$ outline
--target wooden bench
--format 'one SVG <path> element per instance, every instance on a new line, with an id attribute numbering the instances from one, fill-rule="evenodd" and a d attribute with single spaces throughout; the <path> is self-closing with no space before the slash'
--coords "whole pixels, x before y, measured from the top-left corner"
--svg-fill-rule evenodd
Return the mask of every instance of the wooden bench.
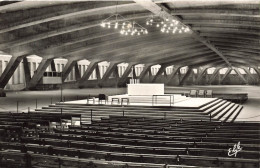
<path id="1" fill-rule="evenodd" d="M 255 123 L 230 123 L 187 120 L 183 119 L 179 120 L 171 120 L 159 118 L 141 117 L 110 116 L 109 118 L 104 118 L 100 121 L 95 121 L 91 124 L 84 124 L 81 126 L 69 126 L 68 130 L 53 129 L 54 132 L 40 130 L 38 134 L 31 137 L 26 137 L 25 130 L 22 126 L 15 127 L 14 123 L 20 124 L 24 122 L 43 122 L 52 120 L 56 120 L 60 121 L 62 119 L 57 115 L 52 118 L 50 114 L 39 117 L 36 115 L 29 116 L 17 115 L 8 116 L 2 115 L 2 118 L 11 124 L 0 124 L 0 130 L 11 131 L 22 130 L 20 141 L 15 143 L 8 143 L 0 142 L 0 149 L 13 150 L 19 153 L 15 157 L 14 162 L 10 161 L 11 165 L 23 158 L 20 165 L 16 165 L 17 167 L 34 165 L 49 157 L 52 159 L 48 163 L 58 166 L 63 166 L 64 163 L 57 158 L 64 157 L 68 159 L 77 157 L 81 159 L 87 159 L 94 158 L 95 162 L 100 159 L 108 161 L 129 162 L 138 162 L 142 164 L 145 162 L 153 164 L 160 164 L 164 166 L 167 164 L 189 165 L 219 167 L 241 167 L 245 166 L 249 168 L 259 167 L 259 124 Z M 238 153 L 237 158 L 232 158 L 227 156 L 227 149 L 232 147 L 240 140 L 243 150 Z M 11 158 L 10 152 L 5 153 L 0 150 L 0 157 Z M 8 159 L 0 159 L 0 165 L 8 165 Z M 43 156 L 41 160 L 38 156 Z M 32 158 L 37 156 L 35 160 Z"/>
<path id="2" fill-rule="evenodd" d="M 177 136 L 175 135 L 182 136 L 201 137 L 208 137 L 208 138 L 212 137 L 216 137 L 231 138 L 237 137 L 242 138 L 248 138 L 257 139 L 259 135 L 257 132 L 249 134 L 246 134 L 238 135 L 242 132 L 229 132 L 225 130 L 221 131 L 210 130 L 199 129 L 201 130 L 195 129 L 187 129 L 177 128 L 171 131 L 172 130 L 162 129 L 155 129 L 151 130 L 143 129 L 138 127 L 133 129 L 134 128 L 126 128 L 109 126 L 105 127 L 93 126 L 89 126 L 91 127 L 70 127 L 69 131 L 73 132 L 74 131 L 91 131 L 104 132 L 108 131 L 110 132 L 129 133 L 139 133 L 151 135 L 166 136 Z"/>
<path id="3" fill-rule="evenodd" d="M 108 137 L 116 137 L 120 138 L 121 137 L 130 138 L 143 139 L 160 140 L 168 141 L 172 140 L 181 141 L 189 141 L 193 142 L 194 141 L 199 142 L 197 141 L 209 142 L 213 142 L 226 143 L 224 142 L 236 143 L 239 141 L 244 144 L 255 144 L 260 143 L 260 140 L 256 137 L 257 138 L 241 137 L 235 137 L 237 138 L 230 137 L 220 136 L 222 135 L 211 136 L 210 137 L 208 133 L 195 133 L 191 135 L 190 134 L 186 134 L 178 133 L 170 135 L 159 135 L 145 134 L 141 132 L 131 132 L 125 133 L 106 131 L 108 132 L 104 131 L 103 132 L 99 132 L 97 136 Z M 82 135 L 93 135 L 93 136 L 97 135 L 95 132 L 87 131 L 78 131 L 78 133 L 82 133 Z M 65 131 L 60 133 L 67 134 L 73 134 L 73 131 Z M 55 131 L 59 132 L 59 129 Z"/>
<path id="4" fill-rule="evenodd" d="M 35 168 L 41 168 L 46 166 L 47 165 L 52 165 L 55 167 L 64 167 L 62 166 L 71 167 L 84 167 L 89 166 L 101 168 L 109 168 L 113 167 L 118 168 L 124 167 L 135 168 L 162 168 L 166 164 L 146 163 L 129 162 L 115 161 L 108 161 L 102 160 L 88 159 L 71 157 L 63 156 L 53 156 L 37 154 L 25 154 L 21 153 L 4 151 L 0 151 L 0 155 L 6 158 L 16 158 L 20 161 L 19 164 L 15 162 L 17 167 L 26 167 L 26 158 L 28 160 L 31 162 L 27 162 L 28 165 L 34 165 Z M 184 165 L 178 165 L 184 168 L 190 168 L 192 167 Z M 14 164 L 10 164 L 10 162 L 8 159 L 7 166 L 11 166 Z M 192 168 L 199 168 L 193 166 Z M 167 165 L 170 166 L 172 165 Z"/>
<path id="5" fill-rule="evenodd" d="M 232 126 L 234 125 L 211 124 L 207 125 L 206 123 L 198 123 L 197 125 L 195 124 L 186 124 L 174 122 L 170 123 L 162 124 L 159 123 L 154 125 L 142 124 L 140 124 L 136 122 L 116 123 L 109 123 L 97 122 L 99 123 L 93 122 L 93 124 L 89 125 L 84 125 L 83 123 L 82 127 L 87 126 L 101 126 L 99 127 L 110 125 L 110 127 L 116 127 L 120 126 L 126 128 L 140 128 L 150 130 L 148 129 L 161 130 L 163 129 L 168 130 L 173 130 L 173 131 L 177 128 L 184 128 L 189 129 L 187 128 L 194 129 L 200 129 L 200 128 L 206 131 L 211 130 L 209 131 L 218 130 L 225 130 L 225 132 L 232 131 L 240 129 L 239 131 L 247 133 L 251 132 L 255 132 L 256 133 L 260 131 L 254 126 L 246 126 L 240 125 L 242 126 L 236 125 Z M 205 127 L 206 125 L 206 129 Z"/>
<path id="6" fill-rule="evenodd" d="M 220 143 L 216 142 L 196 141 L 192 140 L 188 141 L 178 140 L 159 140 L 149 139 L 145 137 L 141 138 L 131 137 L 133 138 L 125 137 L 112 137 L 106 136 L 106 137 L 96 134 L 98 135 L 84 135 L 84 133 L 80 134 L 72 134 L 74 133 L 67 134 L 61 135 L 63 134 L 56 134 L 42 133 L 41 135 L 40 133 L 40 138 L 45 138 L 60 139 L 60 138 L 68 140 L 83 141 L 90 141 L 94 142 L 111 143 L 122 144 L 135 145 L 139 145 L 137 144 L 148 146 L 158 146 L 165 147 L 173 145 L 172 147 L 180 147 L 182 143 L 183 144 L 187 144 L 189 145 L 185 147 L 194 147 L 195 144 L 197 147 L 201 147 L 210 146 L 210 148 L 214 148 L 219 149 L 219 147 L 225 148 L 229 145 L 231 147 L 235 144 L 233 143 L 228 143 L 224 142 Z M 259 149 L 259 146 L 258 146 L 254 144 L 242 144 L 249 150 L 254 150 Z"/>
<path id="7" fill-rule="evenodd" d="M 223 159 L 221 160 L 226 164 L 232 164 L 233 161 L 239 161 L 243 163 L 249 163 L 250 167 L 255 167 L 259 165 L 258 159 L 254 159 L 234 158 L 224 159 L 217 157 L 204 156 L 182 155 L 175 155 L 169 154 L 165 155 L 161 154 L 151 154 L 127 153 L 122 151 L 120 152 L 112 152 L 92 150 L 84 149 L 80 149 L 61 147 L 52 146 L 50 151 L 50 146 L 44 146 L 26 145 L 27 149 L 36 153 L 40 151 L 49 155 L 58 155 L 74 157 L 76 156 L 80 158 L 91 158 L 109 160 L 130 161 L 134 159 L 135 161 L 140 162 L 156 162 L 154 163 L 163 162 L 169 164 L 180 164 L 184 163 L 188 166 L 193 161 L 201 162 L 197 165 L 205 166 L 210 164 L 212 166 L 217 166 L 218 163 L 214 162 L 215 160 L 219 161 L 219 159 Z M 192 163 L 193 166 L 195 164 L 193 163 Z"/>
<path id="8" fill-rule="evenodd" d="M 173 155 L 180 154 L 186 154 L 198 156 L 200 155 L 209 156 L 226 156 L 226 151 L 225 149 L 221 149 L 199 148 L 187 148 L 181 147 L 177 148 L 165 147 L 156 147 L 144 146 L 128 145 L 116 144 L 104 143 L 80 141 L 69 140 L 59 139 L 52 139 L 46 138 L 45 141 L 45 145 L 51 145 L 55 146 L 73 148 L 86 149 L 90 149 L 94 150 L 96 149 L 101 150 L 105 150 L 117 152 L 124 152 L 139 153 L 160 154 L 175 154 Z M 260 157 L 258 151 L 250 151 L 242 150 L 237 157 L 248 158 L 256 159 Z M 39 140 L 31 138 L 26 138 L 27 143 L 38 144 Z"/>

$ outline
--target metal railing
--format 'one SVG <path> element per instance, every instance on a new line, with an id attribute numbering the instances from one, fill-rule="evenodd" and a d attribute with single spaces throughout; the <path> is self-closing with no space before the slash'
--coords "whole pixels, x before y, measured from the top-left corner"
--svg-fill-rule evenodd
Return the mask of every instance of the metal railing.
<path id="1" fill-rule="evenodd" d="M 157 102 L 158 97 L 169 97 L 170 98 L 169 102 L 170 108 L 174 103 L 174 95 L 153 95 L 152 98 L 152 106 L 156 105 L 158 101 Z"/>

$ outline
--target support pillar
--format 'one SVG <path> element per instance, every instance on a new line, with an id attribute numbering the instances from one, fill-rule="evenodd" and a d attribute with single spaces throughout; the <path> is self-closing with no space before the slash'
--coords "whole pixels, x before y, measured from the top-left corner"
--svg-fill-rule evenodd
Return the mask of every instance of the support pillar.
<path id="1" fill-rule="evenodd" d="M 171 81 L 175 76 L 179 70 L 180 70 L 181 66 L 174 66 L 173 69 L 172 73 L 169 75 L 168 74 L 168 78 L 166 82 L 166 85 L 169 85 Z"/>
<path id="2" fill-rule="evenodd" d="M 202 69 L 198 68 L 198 73 L 197 71 L 198 75 L 196 80 L 196 84 L 200 84 L 200 82 L 203 76 L 207 71 L 207 69 L 210 67 L 202 67 Z"/>
<path id="3" fill-rule="evenodd" d="M 151 71 L 151 68 L 152 64 L 148 64 L 144 66 L 146 67 L 143 68 L 143 70 L 139 76 L 140 82 L 141 82 L 147 73 L 147 71 L 148 73 L 150 69 Z"/>
<path id="4" fill-rule="evenodd" d="M 186 81 L 191 74 L 193 70 L 192 71 L 192 67 L 188 67 L 188 70 L 184 76 L 181 80 L 179 84 L 179 85 L 183 85 L 185 81 Z"/>
<path id="5" fill-rule="evenodd" d="M 62 81 L 63 83 L 68 76 L 72 69 L 75 65 L 77 62 L 76 60 L 69 59 L 62 72 Z"/>
<path id="6" fill-rule="evenodd" d="M 52 60 L 51 63 L 51 70 L 54 72 L 56 72 L 56 69 L 54 60 Z"/>
<path id="7" fill-rule="evenodd" d="M 98 65 L 99 61 L 91 61 L 87 68 L 87 69 L 84 73 L 80 80 L 79 81 L 79 87 L 83 87 L 85 82 L 87 81 L 93 72 L 94 70 Z"/>
<path id="8" fill-rule="evenodd" d="M 179 69 L 177 73 L 178 75 L 178 77 L 179 85 L 182 78 L 181 69 Z"/>
<path id="9" fill-rule="evenodd" d="M 29 64 L 27 59 L 25 56 L 23 59 L 23 65 L 25 77 L 25 81 L 26 87 L 28 86 L 31 79 L 30 72 Z"/>
<path id="10" fill-rule="evenodd" d="M 210 78 L 208 83 L 211 84 L 212 84 L 218 73 L 221 68 L 222 67 L 217 67 L 214 71 L 211 77 L 212 78 Z"/>
<path id="11" fill-rule="evenodd" d="M 151 67 L 148 72 L 149 83 L 150 81 L 151 83 L 152 78 L 152 74 Z"/>
<path id="12" fill-rule="evenodd" d="M 244 83 L 248 84 L 248 82 L 240 72 L 238 68 L 235 67 L 234 69 L 235 71 L 238 75 L 243 81 Z"/>
<path id="13" fill-rule="evenodd" d="M 133 79 L 136 79 L 137 76 L 136 75 L 135 65 L 134 67 L 133 65 L 132 70 L 133 68 L 132 73 Z"/>
<path id="14" fill-rule="evenodd" d="M 118 62 L 110 62 L 110 64 L 102 78 L 98 83 L 99 86 L 102 87 L 104 82 L 108 79 L 112 72 L 115 71 L 116 67 L 117 69 Z"/>
<path id="15" fill-rule="evenodd" d="M 114 72 L 113 72 L 116 79 L 118 80 L 119 78 L 118 66 L 116 66 Z"/>
<path id="16" fill-rule="evenodd" d="M 75 72 L 75 77 L 76 81 L 80 80 L 81 77 L 78 65 L 77 60 L 74 66 Z"/>
<path id="17" fill-rule="evenodd" d="M 258 75 L 260 80 L 260 71 L 258 67 L 256 66 L 252 66 L 252 67 L 256 72 Z"/>
<path id="18" fill-rule="evenodd" d="M 35 88 L 38 83 L 43 76 L 44 73 L 50 64 L 52 60 L 53 59 L 42 59 L 42 60 L 37 69 L 36 72 L 31 79 L 27 88 L 31 89 Z"/>
<path id="19" fill-rule="evenodd" d="M 97 65 L 95 69 L 96 71 L 95 70 L 97 79 L 99 81 L 101 78 L 99 66 Z"/>
<path id="20" fill-rule="evenodd" d="M 233 69 L 229 68 L 228 69 L 224 75 L 220 82 L 220 84 L 222 84 L 225 78 L 229 75 L 232 70 Z"/>
<path id="21" fill-rule="evenodd" d="M 118 86 L 120 87 L 125 85 L 127 81 L 128 77 L 132 70 L 132 67 L 136 64 L 130 63 L 129 63 L 126 69 L 121 77 L 118 82 Z"/>
<path id="22" fill-rule="evenodd" d="M 4 88 L 7 84 L 10 79 L 14 73 L 16 69 L 19 65 L 21 61 L 25 56 L 13 56 L 8 63 L 7 66 L 2 74 L 0 78 L 0 88 Z"/>
<path id="23" fill-rule="evenodd" d="M 249 68 L 242 66 L 244 67 L 241 67 L 247 74 L 252 80 L 255 84 L 256 84 L 258 80 L 253 77 L 253 76 L 248 69 Z"/>
<path id="24" fill-rule="evenodd" d="M 164 72 L 166 67 L 162 65 L 161 65 L 160 69 L 158 71 L 155 76 L 151 79 L 151 83 L 154 83 L 159 76 L 160 75 Z"/>
<path id="25" fill-rule="evenodd" d="M 165 79 L 167 79 L 167 76 L 166 67 L 163 72 Z"/>

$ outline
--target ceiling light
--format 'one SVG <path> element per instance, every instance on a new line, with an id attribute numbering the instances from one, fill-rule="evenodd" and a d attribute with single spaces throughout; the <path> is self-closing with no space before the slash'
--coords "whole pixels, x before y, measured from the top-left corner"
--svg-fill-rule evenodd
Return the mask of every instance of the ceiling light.
<path id="1" fill-rule="evenodd" d="M 120 29 L 120 34 L 129 35 L 127 34 L 135 35 L 148 34 L 148 33 L 147 29 L 143 27 L 136 22 L 135 21 L 131 21 L 125 18 L 121 15 L 117 13 L 117 5 L 116 8 L 116 13 L 103 20 L 100 24 L 101 27 L 106 28 L 111 28 L 113 25 L 114 29 Z M 146 24 L 150 24 L 151 23 L 147 20 Z M 151 22 L 153 22 L 153 19 L 150 19 Z"/>
<path id="2" fill-rule="evenodd" d="M 186 33 L 190 31 L 189 27 L 181 23 L 177 20 L 173 19 L 171 20 L 164 14 L 163 10 L 157 15 L 153 15 L 146 19 L 146 24 L 150 26 L 152 26 L 154 23 L 156 26 L 156 27 L 161 29 L 161 32 L 166 33 L 172 32 L 174 35 L 177 32 L 181 33 L 185 32 Z"/>

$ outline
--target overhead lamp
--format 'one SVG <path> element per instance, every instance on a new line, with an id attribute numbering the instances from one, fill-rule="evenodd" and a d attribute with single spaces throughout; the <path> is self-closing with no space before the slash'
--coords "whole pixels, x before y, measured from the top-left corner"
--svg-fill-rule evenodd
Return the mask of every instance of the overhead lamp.
<path id="1" fill-rule="evenodd" d="M 127 19 L 121 15 L 117 13 L 117 4 L 116 7 L 116 13 L 103 20 L 100 24 L 101 27 L 105 28 L 109 28 L 113 27 L 115 29 L 120 29 L 120 34 L 125 35 L 135 35 L 148 34 L 148 30 L 145 28 L 141 26 L 141 25 L 134 21 L 129 21 L 131 20 Z"/>
<path id="2" fill-rule="evenodd" d="M 118 29 L 120 25 L 121 27 L 123 24 L 124 22 L 125 25 L 125 22 L 122 21 L 125 20 L 126 20 L 123 16 L 117 13 L 115 14 L 114 14 L 103 20 L 100 24 L 101 27 L 105 28 L 109 28 L 113 27 L 114 29 Z"/>
<path id="3" fill-rule="evenodd" d="M 148 33 L 147 29 L 138 24 L 138 23 L 134 21 L 132 22 L 128 22 L 130 23 L 126 24 L 123 26 L 122 27 L 120 31 L 120 34 L 125 35 L 138 35 L 138 36 L 142 34 L 148 34 Z"/>
<path id="4" fill-rule="evenodd" d="M 166 33 L 172 32 L 174 35 L 177 32 L 182 33 L 186 33 L 190 31 L 190 28 L 187 26 L 179 22 L 178 20 L 174 19 L 170 19 L 164 14 L 163 9 L 162 9 L 160 13 L 157 15 L 153 15 L 146 19 L 146 25 L 147 25 L 151 26 L 156 25 L 156 27 L 161 29 L 161 32 Z"/>

